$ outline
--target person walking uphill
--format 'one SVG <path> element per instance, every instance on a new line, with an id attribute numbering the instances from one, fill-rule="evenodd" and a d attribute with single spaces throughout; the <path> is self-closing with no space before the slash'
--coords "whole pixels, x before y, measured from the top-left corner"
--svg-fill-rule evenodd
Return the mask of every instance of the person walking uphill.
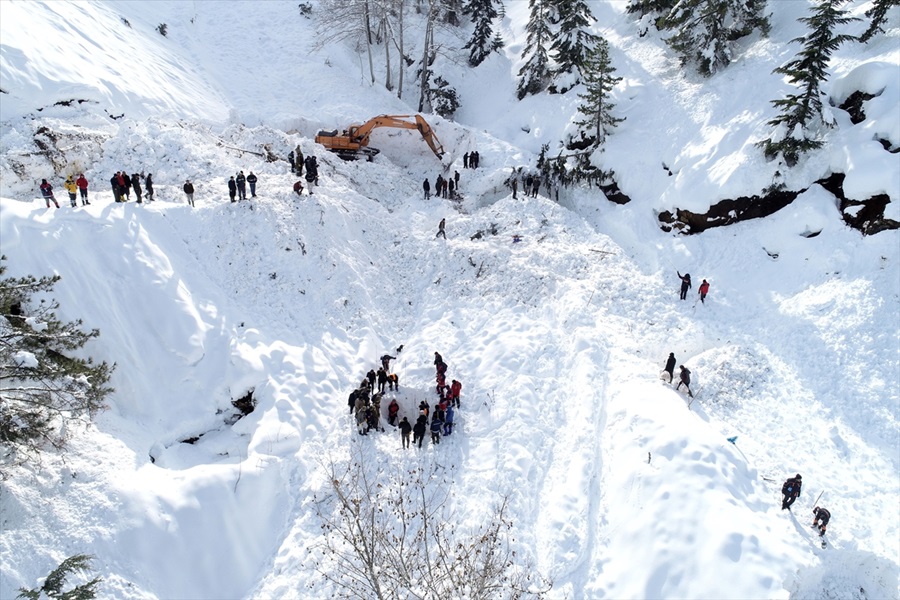
<path id="1" fill-rule="evenodd" d="M 690 274 L 686 273 L 683 277 L 677 270 L 676 272 L 682 283 L 681 282 L 680 300 L 686 300 L 686 296 L 688 291 L 691 287 L 691 279 Z"/>
<path id="2" fill-rule="evenodd" d="M 674 369 L 677 361 L 674 355 L 674 353 L 670 353 L 665 365 L 664 372 L 668 373 L 668 382 L 671 383 L 674 379 Z"/>
<path id="3" fill-rule="evenodd" d="M 445 218 L 442 218 L 439 224 L 438 232 L 436 233 L 435 237 L 443 237 L 446 241 L 445 224 Z"/>
<path id="4" fill-rule="evenodd" d="M 693 395 L 690 389 L 690 378 L 691 372 L 684 365 L 680 365 L 680 380 L 675 389 L 678 390 L 683 384 L 688 392 L 689 397 L 693 398 Z"/>
<path id="5" fill-rule="evenodd" d="M 52 201 L 57 208 L 61 208 L 53 195 L 52 186 L 46 179 L 42 179 L 42 182 L 40 186 L 40 190 L 43 197 L 46 203 L 46 208 L 50 208 L 50 202 Z"/>
<path id="6" fill-rule="evenodd" d="M 82 205 L 82 206 L 91 204 L 88 200 L 88 182 L 84 175 L 80 173 L 78 178 L 75 182 L 78 189 L 79 189 Z"/>
<path id="7" fill-rule="evenodd" d="M 186 180 L 185 184 L 183 186 L 183 190 L 186 195 L 188 204 L 192 207 L 195 207 L 193 195 L 194 193 L 194 188 L 190 180 Z"/>
<path id="8" fill-rule="evenodd" d="M 782 502 L 782 510 L 787 509 L 789 510 L 791 506 L 800 495 L 802 484 L 802 478 L 800 474 L 796 474 L 795 477 L 787 479 L 783 485 L 782 490 L 783 497 Z"/>
<path id="9" fill-rule="evenodd" d="M 709 290 L 709 284 L 707 280 L 703 279 L 698 292 L 700 296 L 701 303 L 705 303 L 705 299 Z"/>

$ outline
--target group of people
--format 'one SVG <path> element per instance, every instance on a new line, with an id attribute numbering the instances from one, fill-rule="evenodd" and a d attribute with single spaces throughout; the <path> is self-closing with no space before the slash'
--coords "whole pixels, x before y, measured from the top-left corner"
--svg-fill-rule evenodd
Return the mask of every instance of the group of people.
<path id="1" fill-rule="evenodd" d="M 434 187 L 436 197 L 448 199 L 459 199 L 459 182 L 460 176 L 458 171 L 454 171 L 453 177 L 444 178 L 442 174 L 437 175 Z M 427 200 L 431 197 L 431 185 L 427 177 L 422 184 L 424 195 L 424 199 Z"/>
<path id="2" fill-rule="evenodd" d="M 309 195 L 313 195 L 313 184 L 318 185 L 318 164 L 316 155 L 312 155 L 303 160 L 299 145 L 296 150 L 299 156 L 299 160 L 291 159 L 292 170 L 298 175 L 302 175 L 305 166 L 306 173 L 305 178 L 309 191 Z M 293 191 L 298 195 L 302 195 L 304 187 L 301 180 L 297 180 L 293 186 Z"/>
<path id="3" fill-rule="evenodd" d="M 455 410 L 460 407 L 460 395 L 462 386 L 460 382 L 454 379 L 451 385 L 446 385 L 446 378 L 447 366 L 439 353 L 435 352 L 434 364 L 436 369 L 436 392 L 439 398 L 432 412 L 427 401 L 423 400 L 419 405 L 419 413 L 415 425 L 411 425 L 405 416 L 400 423 L 402 444 L 404 448 L 409 448 L 409 431 L 413 432 L 413 444 L 421 449 L 426 431 L 430 431 L 432 444 L 439 444 L 443 436 L 451 436 L 455 419 Z"/>
<path id="4" fill-rule="evenodd" d="M 348 404 L 351 415 L 355 415 L 355 421 L 358 433 L 365 436 L 372 430 L 384 432 L 381 422 L 381 402 L 386 390 L 399 391 L 399 378 L 397 374 L 390 372 L 390 361 L 396 358 L 386 354 L 381 357 L 382 366 L 377 369 L 370 369 L 362 380 L 359 386 L 351 392 L 348 398 Z M 394 396 L 388 407 L 388 421 L 390 425 L 396 426 L 396 420 L 399 410 L 399 404 Z"/>
<path id="5" fill-rule="evenodd" d="M 476 151 L 473 151 L 464 153 L 463 158 L 463 164 L 464 168 L 470 168 L 474 169 L 478 168 L 480 159 L 480 154 Z"/>
<path id="6" fill-rule="evenodd" d="M 790 508 L 799 496 L 802 488 L 802 477 L 799 473 L 792 477 L 788 478 L 784 483 L 782 487 L 782 510 Z M 827 526 L 830 521 L 831 515 L 830 511 L 823 507 L 816 506 L 813 508 L 814 520 L 811 526 L 818 531 L 821 538 L 826 532 Z"/>
<path id="7" fill-rule="evenodd" d="M 136 202 L 139 204 L 143 203 L 143 195 L 146 190 L 146 202 L 152 202 L 154 193 L 152 174 L 145 175 L 133 173 L 130 177 L 126 171 L 118 171 L 111 177 L 110 182 L 115 202 L 120 203 L 124 203 L 130 201 L 130 195 L 133 190 L 136 197 Z M 70 191 L 70 200 L 72 195 Z"/>
<path id="8" fill-rule="evenodd" d="M 687 292 L 692 286 L 691 277 L 689 273 L 681 275 L 679 271 L 675 271 L 681 281 L 680 300 L 686 300 Z M 708 283 L 706 279 L 703 279 L 698 291 L 701 303 L 705 303 L 705 299 L 709 291 L 710 284 Z"/>
<path id="9" fill-rule="evenodd" d="M 230 201 L 234 202 L 247 199 L 246 190 L 248 184 L 250 188 L 251 197 L 256 197 L 256 186 L 258 178 L 251 170 L 249 175 L 245 176 L 243 171 L 239 171 L 235 176 L 231 176 L 227 184 L 228 186 Z M 193 206 L 192 196 L 188 202 Z"/>
<path id="10" fill-rule="evenodd" d="M 694 398 L 690 388 L 691 378 L 691 373 L 689 369 L 683 365 L 679 365 L 679 380 L 675 387 L 677 391 L 684 386 L 690 398 Z M 674 354 L 670 352 L 665 364 L 661 377 L 665 381 L 671 384 L 674 380 L 674 369 L 677 363 L 677 360 Z"/>

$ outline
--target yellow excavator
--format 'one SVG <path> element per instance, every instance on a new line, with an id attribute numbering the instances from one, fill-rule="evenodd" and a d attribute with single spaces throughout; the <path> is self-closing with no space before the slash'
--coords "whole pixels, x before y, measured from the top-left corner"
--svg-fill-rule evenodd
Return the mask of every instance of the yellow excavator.
<path id="1" fill-rule="evenodd" d="M 329 131 L 319 131 L 315 139 L 316 143 L 322 144 L 325 148 L 337 154 L 345 160 L 355 160 L 361 156 L 365 156 L 370 161 L 379 153 L 378 149 L 369 147 L 370 134 L 375 128 L 386 127 L 409 129 L 417 129 L 436 156 L 441 159 L 444 153 L 443 147 L 431 127 L 420 114 L 414 115 L 381 115 L 373 118 L 361 125 L 351 125 L 339 135 L 337 130 Z"/>

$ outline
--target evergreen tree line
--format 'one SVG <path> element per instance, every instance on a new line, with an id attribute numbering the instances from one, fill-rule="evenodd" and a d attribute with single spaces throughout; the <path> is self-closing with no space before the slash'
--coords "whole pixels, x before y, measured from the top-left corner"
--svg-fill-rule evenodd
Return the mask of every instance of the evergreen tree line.
<path id="1" fill-rule="evenodd" d="M 446 47 L 435 41 L 435 29 L 459 29 L 467 19 L 472 31 L 462 49 L 468 51 L 467 64 L 474 69 L 505 46 L 497 26 L 505 14 L 503 0 L 325 0 L 320 18 L 329 34 L 320 45 L 338 39 L 352 40 L 367 58 L 370 82 L 375 83 L 374 55 L 383 55 L 384 86 L 403 98 L 405 70 L 414 66 L 418 84 L 417 110 L 451 117 L 461 101 L 451 82 L 439 72 L 442 61 L 457 60 L 460 48 Z M 545 148 L 538 165 L 547 185 L 585 182 L 601 184 L 613 175 L 598 166 L 604 140 L 622 119 L 615 116 L 612 91 L 621 78 L 616 77 L 607 41 L 591 31 L 595 21 L 586 0 L 529 0 L 529 16 L 516 91 L 518 99 L 544 92 L 564 94 L 578 87 L 577 132 L 561 142 L 557 157 L 548 158 L 549 147 Z M 758 144 L 770 160 L 780 155 L 790 167 L 802 153 L 821 147 L 823 129 L 833 124 L 822 102 L 821 86 L 827 79 L 827 67 L 831 54 L 843 43 L 854 39 L 865 43 L 882 30 L 889 7 L 897 6 L 900 0 L 875 0 L 871 9 L 865 13 L 871 22 L 859 38 L 836 30 L 856 20 L 840 7 L 848 0 L 817 0 L 809 16 L 802 18 L 810 33 L 791 41 L 803 45 L 797 57 L 775 70 L 800 90 L 772 102 L 781 113 L 768 123 L 774 128 L 771 136 Z M 655 27 L 684 66 L 693 66 L 702 76 L 712 76 L 725 68 L 734 60 L 738 41 L 752 34 L 768 35 L 770 27 L 765 0 L 629 0 L 626 11 L 637 18 L 642 36 Z M 404 35 L 404 16 L 412 10 L 424 20 L 420 57 L 409 56 Z"/>

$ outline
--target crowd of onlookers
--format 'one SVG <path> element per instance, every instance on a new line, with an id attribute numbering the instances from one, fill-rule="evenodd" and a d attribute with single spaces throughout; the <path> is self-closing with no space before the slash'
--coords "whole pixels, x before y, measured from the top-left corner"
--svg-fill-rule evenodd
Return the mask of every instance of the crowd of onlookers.
<path id="1" fill-rule="evenodd" d="M 403 410 L 395 395 L 387 406 L 387 421 L 389 425 L 398 429 L 401 435 L 401 445 L 405 448 L 410 448 L 410 437 L 412 433 L 412 444 L 421 448 L 427 432 L 430 432 L 432 443 L 439 444 L 443 436 L 452 435 L 456 409 L 460 408 L 460 397 L 462 385 L 456 378 L 447 385 L 447 365 L 439 353 L 435 352 L 436 385 L 435 392 L 437 398 L 433 409 L 427 400 L 422 400 L 418 405 L 415 424 L 410 423 L 409 417 L 399 414 Z M 380 358 L 382 363 L 378 370 L 371 369 L 362 380 L 359 386 L 351 392 L 348 398 L 348 406 L 359 435 L 367 435 L 372 431 L 386 432 L 382 422 L 382 400 L 386 391 L 399 391 L 399 375 L 391 372 L 390 363 L 395 357 L 386 354 Z"/>

